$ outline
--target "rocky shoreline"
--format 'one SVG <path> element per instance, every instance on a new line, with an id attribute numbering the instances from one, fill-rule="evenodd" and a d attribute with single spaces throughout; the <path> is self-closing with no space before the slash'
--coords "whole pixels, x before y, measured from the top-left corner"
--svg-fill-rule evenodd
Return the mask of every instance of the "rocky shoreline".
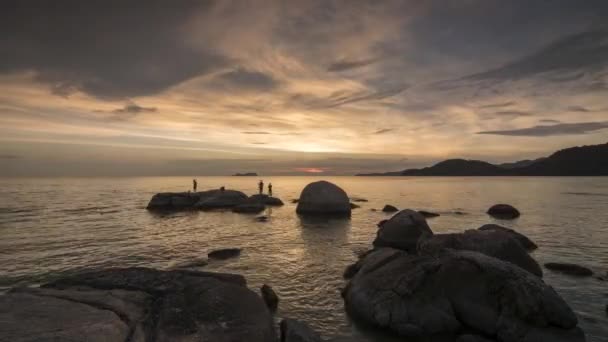
<path id="1" fill-rule="evenodd" d="M 346 311 L 357 323 L 417 341 L 474 342 L 529 342 L 538 341 L 583 342 L 585 336 L 572 309 L 543 279 L 543 270 L 529 253 L 539 247 L 533 241 L 517 231 L 494 224 L 489 224 L 459 233 L 435 234 L 425 219 L 439 214 L 408 209 L 400 210 L 391 206 L 394 215 L 378 224 L 378 231 L 370 249 L 360 254 L 357 262 L 347 267 L 343 274 L 346 281 L 342 294 Z M 285 318 L 279 324 L 275 314 L 280 298 L 267 283 L 256 292 L 248 288 L 246 278 L 237 274 L 204 272 L 185 269 L 161 270 L 140 267 L 91 270 L 64 277 L 36 287 L 13 288 L 0 297 L 0 340 L 13 341 L 218 341 L 248 341 L 317 342 L 323 339 L 304 322 Z M 196 193 L 161 193 L 154 195 L 147 206 L 147 210 L 231 210 L 238 213 L 258 212 L 269 206 L 284 205 L 280 199 L 264 195 L 249 196 L 236 190 L 210 190 Z M 296 214 L 349 218 L 353 207 L 346 192 L 331 182 L 313 182 L 305 187 L 297 202 Z M 501 204 L 490 208 L 487 214 L 504 219 L 515 219 L 521 213 L 512 206 Z M 589 270 L 569 264 L 553 264 L 546 268 L 577 275 L 590 276 Z M 228 248 L 209 252 L 208 259 L 226 259 L 239 256 L 241 248 Z M 208 260 L 197 260 L 196 264 L 203 267 Z"/>

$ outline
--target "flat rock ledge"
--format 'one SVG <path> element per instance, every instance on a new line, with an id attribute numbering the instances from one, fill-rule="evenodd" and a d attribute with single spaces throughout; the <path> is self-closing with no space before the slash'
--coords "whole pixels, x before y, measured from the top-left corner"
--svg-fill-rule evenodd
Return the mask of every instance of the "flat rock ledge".
<path id="1" fill-rule="evenodd" d="M 231 209 L 236 212 L 247 213 L 256 213 L 264 210 L 266 206 L 283 206 L 282 200 L 276 197 L 258 194 L 249 196 L 240 191 L 227 189 L 223 191 L 219 189 L 213 189 L 199 192 L 174 192 L 158 193 L 153 196 L 145 208 L 150 211 L 173 211 L 200 210 L 204 211 L 220 209 Z"/>
<path id="2" fill-rule="evenodd" d="M 231 341 L 276 342 L 277 338 L 272 317 L 263 300 L 254 292 L 247 288 L 245 278 L 240 275 L 179 270 L 163 271 L 146 268 L 119 268 L 84 272 L 48 283 L 39 288 L 15 288 L 0 297 L 0 341 L 84 341 L 90 342 L 123 341 L 135 342 L 154 341 L 196 341 L 219 342 Z"/>

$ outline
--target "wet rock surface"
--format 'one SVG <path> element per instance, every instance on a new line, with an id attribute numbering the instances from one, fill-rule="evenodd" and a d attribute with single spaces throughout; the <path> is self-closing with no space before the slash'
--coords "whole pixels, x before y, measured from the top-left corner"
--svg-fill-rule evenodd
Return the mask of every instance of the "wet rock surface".
<path id="1" fill-rule="evenodd" d="M 499 225 L 493 224 L 487 224 L 482 226 L 477 230 L 486 231 L 497 231 L 505 233 L 510 235 L 518 241 L 527 251 L 531 251 L 537 249 L 538 247 L 534 242 L 524 235 L 512 229 L 504 227 Z"/>
<path id="2" fill-rule="evenodd" d="M 215 341 L 276 341 L 272 318 L 262 299 L 246 287 L 246 281 L 242 276 L 229 274 L 187 271 L 161 271 L 145 268 L 125 268 L 90 271 L 62 278 L 38 288 L 17 288 L 0 297 L 0 340 L 5 341 Z"/>

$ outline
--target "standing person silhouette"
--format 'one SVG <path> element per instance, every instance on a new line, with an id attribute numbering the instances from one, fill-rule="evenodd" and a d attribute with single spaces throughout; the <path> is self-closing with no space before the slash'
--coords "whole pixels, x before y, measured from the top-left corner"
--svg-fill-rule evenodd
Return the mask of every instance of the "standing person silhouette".
<path id="1" fill-rule="evenodd" d="M 197 180 L 195 179 L 193 179 L 193 192 L 196 192 L 197 190 Z"/>
<path id="2" fill-rule="evenodd" d="M 263 194 L 264 184 L 262 180 L 260 180 L 258 184 L 259 192 L 260 195 Z"/>
<path id="3" fill-rule="evenodd" d="M 271 198 L 272 196 L 272 185 L 270 182 L 268 185 L 268 194 Z"/>

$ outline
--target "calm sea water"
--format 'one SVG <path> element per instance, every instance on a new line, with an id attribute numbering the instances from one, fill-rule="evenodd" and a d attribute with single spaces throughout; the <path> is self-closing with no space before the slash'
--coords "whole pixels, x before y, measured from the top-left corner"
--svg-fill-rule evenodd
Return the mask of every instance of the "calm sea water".
<path id="1" fill-rule="evenodd" d="M 328 338 L 352 341 L 390 341 L 391 338 L 360 331 L 346 317 L 339 292 L 344 284 L 341 276 L 345 267 L 356 259 L 354 252 L 369 247 L 375 235 L 377 222 L 389 215 L 369 210 L 389 203 L 401 208 L 424 209 L 439 212 L 442 216 L 428 220 L 434 232 L 455 232 L 489 223 L 497 223 L 516 229 L 533 239 L 541 247 L 533 255 L 541 264 L 550 261 L 579 263 L 605 275 L 608 270 L 608 178 L 505 177 L 483 178 L 403 178 L 325 177 L 345 189 L 351 197 L 361 197 L 370 200 L 354 211 L 351 219 L 326 222 L 303 222 L 295 213 L 295 205 L 290 203 L 306 184 L 320 178 L 306 177 L 265 177 L 273 183 L 275 195 L 283 199 L 286 206 L 267 210 L 268 222 L 255 222 L 254 216 L 222 212 L 185 212 L 161 215 L 148 212 L 144 209 L 150 197 L 156 192 L 188 190 L 192 178 L 180 177 L 153 178 L 104 178 L 0 179 L 0 287 L 37 284 L 66 273 L 90 267 L 143 266 L 167 269 L 204 259 L 209 250 L 226 247 L 242 247 L 241 258 L 211 263 L 202 269 L 245 274 L 252 288 L 268 283 L 274 287 L 281 299 L 278 316 L 298 318 L 308 322 Z M 605 306 L 608 302 L 608 283 L 592 278 L 578 279 L 545 271 L 545 281 L 556 289 L 576 311 L 589 341 L 607 341 L 608 327 Z M 199 190 L 224 186 L 251 194 L 256 191 L 258 177 L 198 177 Z M 523 212 L 522 217 L 513 221 L 497 221 L 483 214 L 488 207 L 498 201 L 513 204 Z"/>

